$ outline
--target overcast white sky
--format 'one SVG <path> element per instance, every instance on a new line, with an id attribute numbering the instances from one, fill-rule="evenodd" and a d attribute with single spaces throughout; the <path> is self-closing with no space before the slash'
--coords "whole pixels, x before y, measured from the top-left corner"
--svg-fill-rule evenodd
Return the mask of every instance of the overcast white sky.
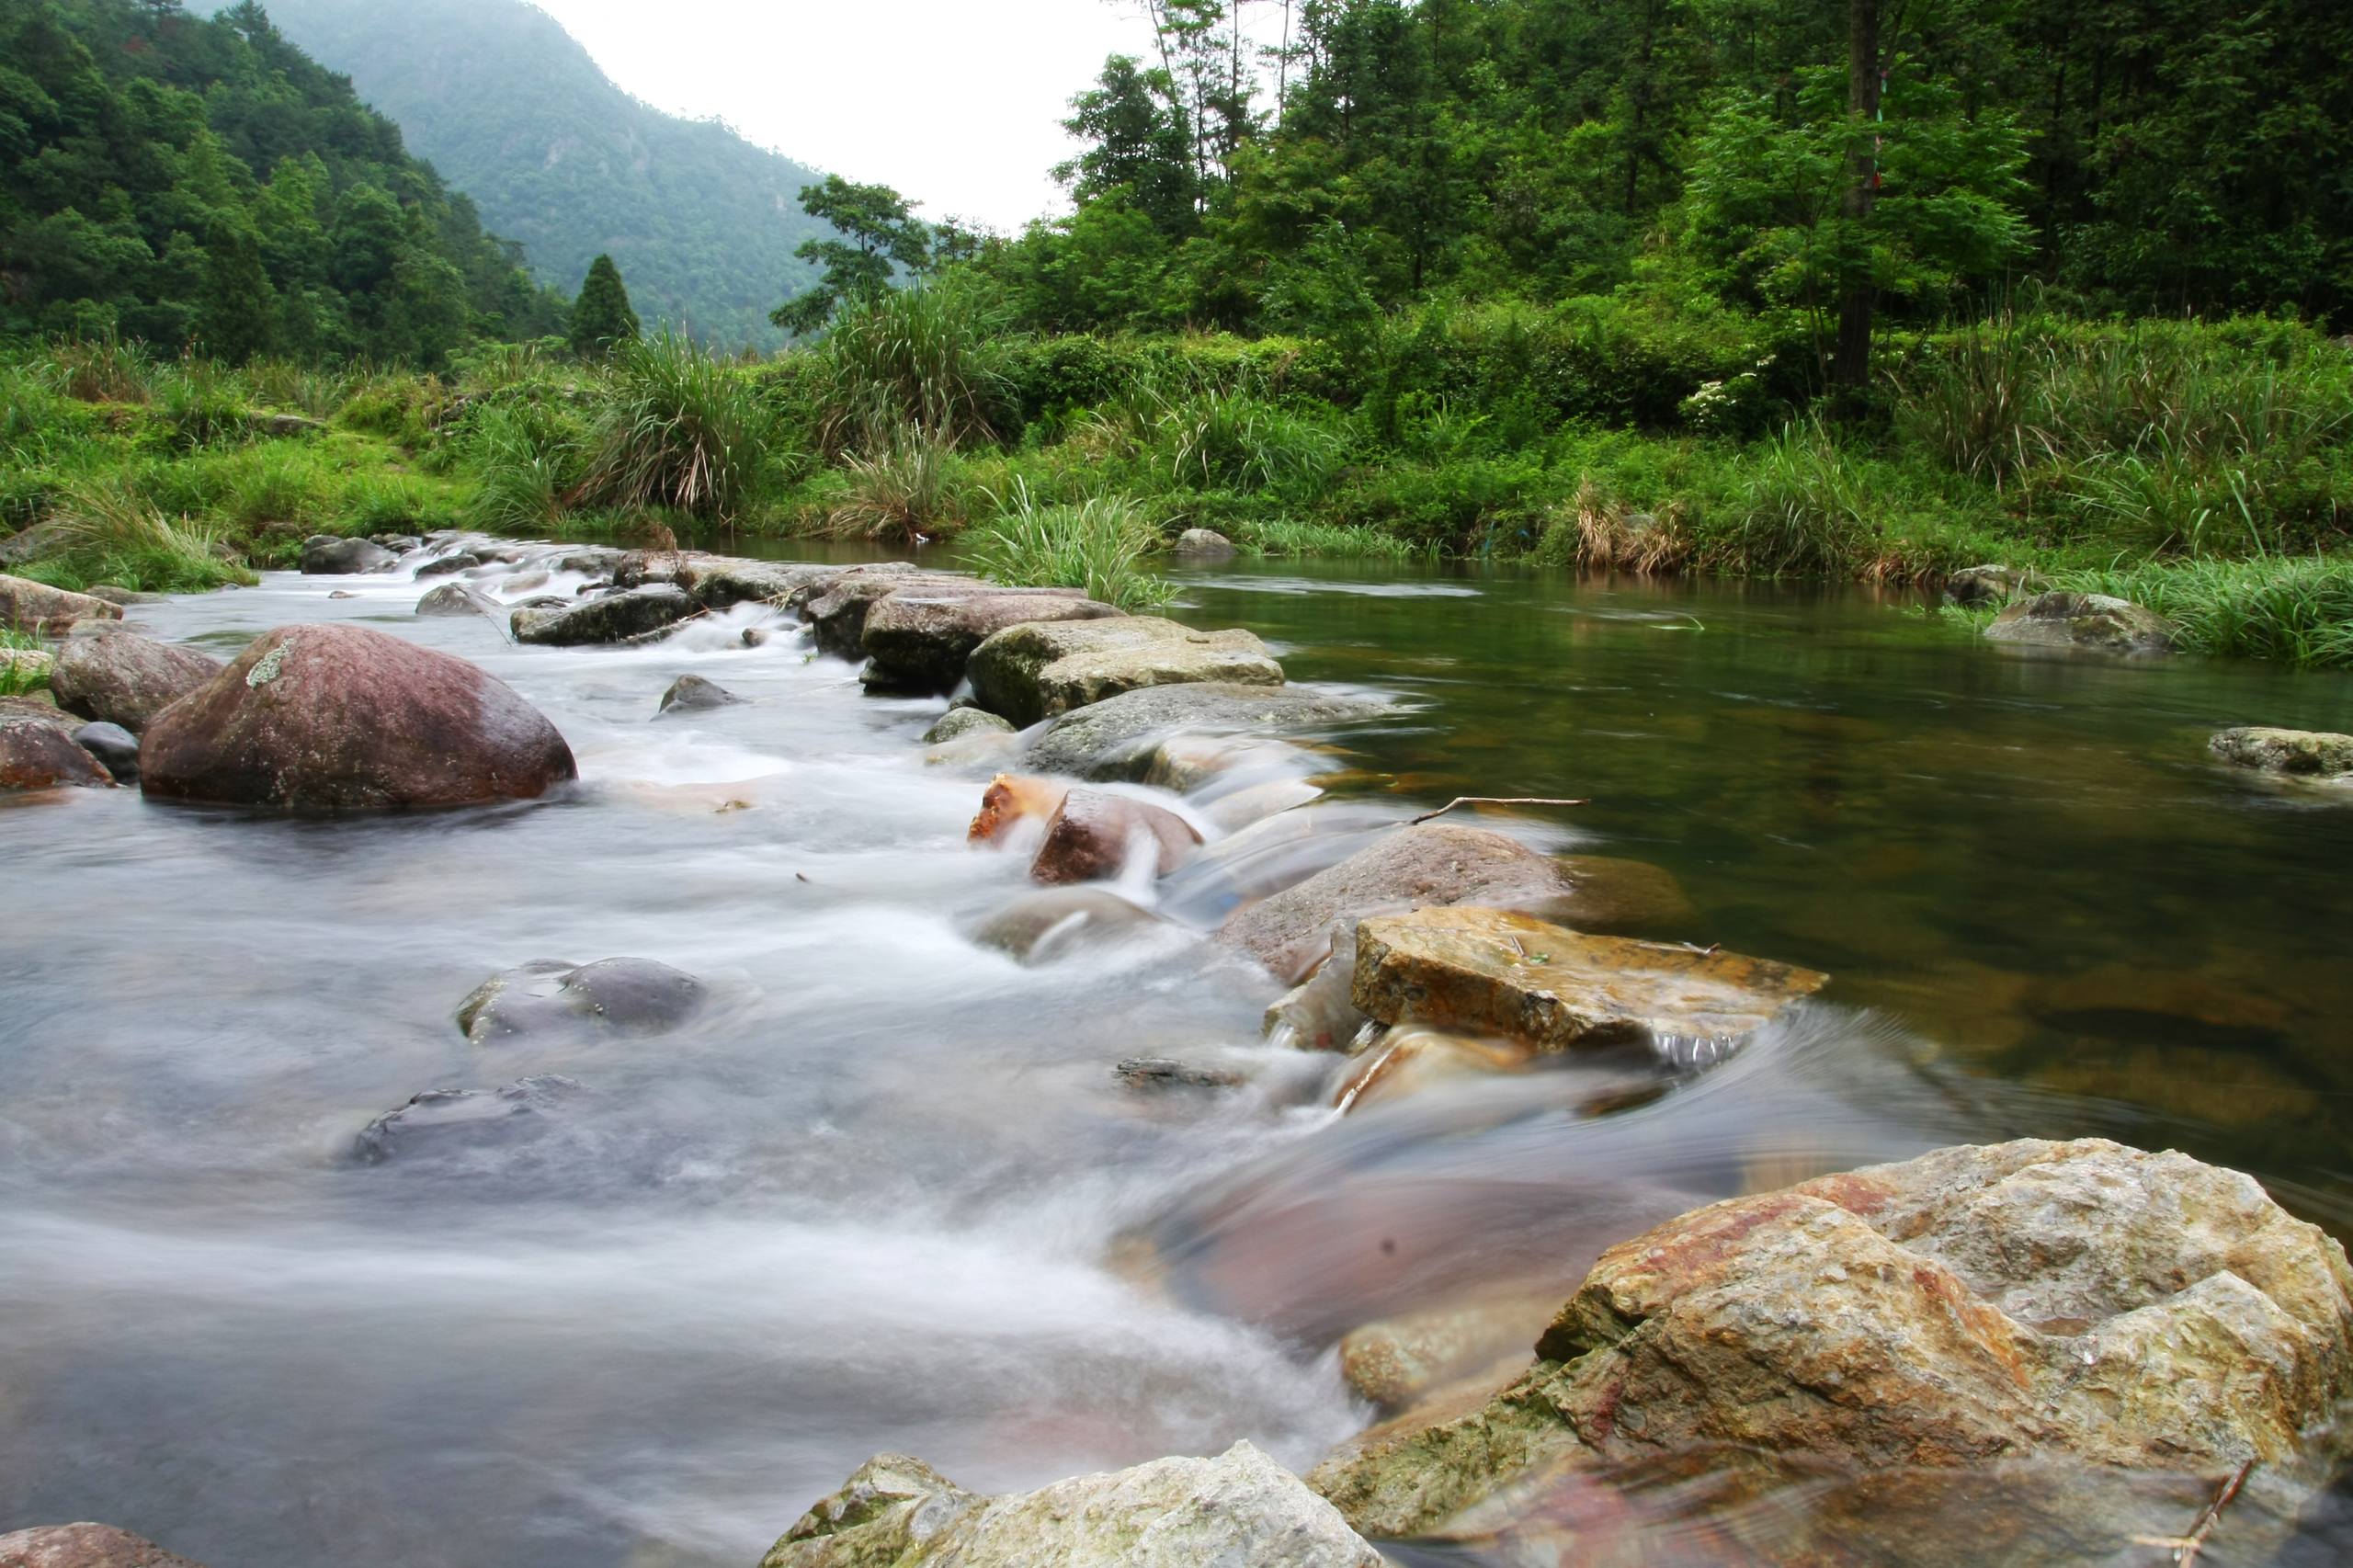
<path id="1" fill-rule="evenodd" d="M 1059 125 L 1069 98 L 1090 84 L 1110 52 L 1144 53 L 1151 36 L 1133 0 L 535 0 L 565 26 L 619 85 L 658 108 L 696 118 L 722 117 L 753 142 L 856 180 L 886 183 L 920 202 L 925 218 L 961 217 L 1009 231 L 1063 203 L 1047 171 L 1074 150 Z"/>

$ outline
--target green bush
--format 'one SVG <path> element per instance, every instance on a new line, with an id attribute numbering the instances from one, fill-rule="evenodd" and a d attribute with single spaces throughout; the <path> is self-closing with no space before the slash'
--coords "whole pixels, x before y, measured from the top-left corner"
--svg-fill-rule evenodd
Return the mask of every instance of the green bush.
<path id="1" fill-rule="evenodd" d="M 2075 571 L 2053 575 L 2053 585 L 2074 591 L 2109 594 L 2149 607 L 2175 622 L 2182 648 L 2210 654 L 2257 657 L 2318 666 L 2353 666 L 2353 556 L 2306 555 L 2294 557 L 2264 556 L 2240 561 L 2203 560 Z"/>
<path id="2" fill-rule="evenodd" d="M 1174 586 L 1143 568 L 1144 560 L 1163 545 L 1160 530 L 1135 503 L 1122 496 L 1098 496 L 1078 503 L 1037 504 L 1024 487 L 1017 487 L 995 517 L 970 535 L 967 559 L 988 580 L 1015 585 L 1077 587 L 1099 601 L 1131 610 L 1157 608 L 1174 597 Z"/>
<path id="3" fill-rule="evenodd" d="M 486 407 L 471 417 L 461 446 L 464 462 L 476 481 L 467 517 L 470 525 L 489 531 L 525 535 L 550 534 L 561 526 L 568 498 L 582 482 L 587 437 L 580 426 L 553 408 L 526 401 Z"/>
<path id="4" fill-rule="evenodd" d="M 56 549 L 28 573 L 61 585 L 79 587 L 101 582 L 150 592 L 195 592 L 232 582 L 249 584 L 257 580 L 251 572 L 222 552 L 220 533 L 207 525 L 166 518 L 137 486 L 119 477 L 76 486 L 58 506 L 50 520 L 56 532 Z"/>
<path id="5" fill-rule="evenodd" d="M 790 454 L 777 449 L 775 423 L 756 385 L 689 339 L 666 331 L 616 345 L 598 393 L 600 401 L 585 480 L 565 503 L 623 508 L 664 508 L 701 518 L 731 520 L 780 482 Z"/>
<path id="6" fill-rule="evenodd" d="M 1012 426 L 998 314 L 978 290 L 945 284 L 890 290 L 842 306 L 814 351 L 811 370 L 819 445 L 828 454 L 882 451 L 909 426 L 946 445 L 991 440 Z"/>

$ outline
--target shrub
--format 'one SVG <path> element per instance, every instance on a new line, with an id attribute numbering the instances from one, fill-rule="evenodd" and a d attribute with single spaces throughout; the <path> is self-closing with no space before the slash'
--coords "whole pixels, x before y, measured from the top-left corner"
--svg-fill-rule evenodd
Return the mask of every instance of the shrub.
<path id="1" fill-rule="evenodd" d="M 541 534 L 556 530 L 563 516 L 567 498 L 580 483 L 585 440 L 579 427 L 552 409 L 526 402 L 485 407 L 471 417 L 462 446 L 464 460 L 478 482 L 467 514 L 471 525 L 494 532 Z"/>
<path id="2" fill-rule="evenodd" d="M 1644 576 L 1678 574 L 1688 564 L 1695 550 L 1680 505 L 1671 505 L 1656 515 L 1631 514 L 1589 474 L 1583 478 L 1574 497 L 1557 511 L 1531 558 L 1542 564 L 1572 565 L 1589 571 L 1623 571 Z"/>
<path id="3" fill-rule="evenodd" d="M 1005 373 L 1000 316 L 979 290 L 950 283 L 886 291 L 842 307 L 813 355 L 818 439 L 825 453 L 885 451 L 901 429 L 910 426 L 946 445 L 994 438 L 1010 425 L 1010 387 Z"/>
<path id="4" fill-rule="evenodd" d="M 685 336 L 665 330 L 657 335 L 616 344 L 601 392 L 603 400 L 585 478 L 565 503 L 631 508 L 666 508 L 697 517 L 730 519 L 756 501 L 777 475 L 773 422 L 754 384 Z"/>
<path id="5" fill-rule="evenodd" d="M 58 394 L 85 403 L 148 403 L 152 399 L 151 369 L 139 347 L 111 336 L 67 340 L 53 345 L 43 366 L 51 389 Z"/>
<path id="6" fill-rule="evenodd" d="M 1157 608 L 1175 597 L 1174 585 L 1145 570 L 1142 562 L 1163 544 L 1159 530 L 1132 501 L 1120 496 L 1099 496 L 1074 504 L 1037 504 L 1019 484 L 995 517 L 971 536 L 969 556 L 973 565 L 989 580 L 1014 585 L 1078 587 L 1097 600 L 1129 610 Z"/>
<path id="7" fill-rule="evenodd" d="M 841 496 L 824 512 L 822 532 L 830 537 L 865 539 L 913 545 L 945 537 L 962 527 L 963 510 L 953 471 L 954 456 L 944 440 L 913 428 L 901 430 L 886 450 L 873 457 L 852 457 L 846 460 Z"/>

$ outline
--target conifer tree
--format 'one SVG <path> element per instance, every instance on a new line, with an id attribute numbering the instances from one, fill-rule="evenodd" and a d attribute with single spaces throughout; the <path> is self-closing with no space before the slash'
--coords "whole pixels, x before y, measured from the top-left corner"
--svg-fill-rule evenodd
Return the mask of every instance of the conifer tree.
<path id="1" fill-rule="evenodd" d="M 569 337 L 574 351 L 584 358 L 602 358 L 619 342 L 636 339 L 641 324 L 631 305 L 621 276 L 608 255 L 599 255 L 593 261 L 573 308 Z"/>

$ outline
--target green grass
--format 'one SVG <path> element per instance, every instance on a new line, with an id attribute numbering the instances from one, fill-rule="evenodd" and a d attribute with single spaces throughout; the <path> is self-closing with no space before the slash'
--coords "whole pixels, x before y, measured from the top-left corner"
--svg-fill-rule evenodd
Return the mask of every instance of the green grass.
<path id="1" fill-rule="evenodd" d="M 2353 555 L 2189 561 L 2064 572 L 2053 576 L 2053 586 L 2078 592 L 2109 594 L 2143 605 L 2172 619 L 2184 650 L 2219 655 L 2262 658 L 2311 666 L 2353 667 Z"/>
<path id="2" fill-rule="evenodd" d="M 102 582 L 149 592 L 196 592 L 232 583 L 250 584 L 257 580 L 251 571 L 222 552 L 219 530 L 201 523 L 166 517 L 132 481 L 112 476 L 74 487 L 51 516 L 57 548 L 45 558 L 26 568 L 26 574 L 62 586 L 80 588 Z"/>
<path id="3" fill-rule="evenodd" d="M 564 503 L 622 508 L 661 508 L 708 520 L 731 520 L 760 499 L 792 457 L 770 412 L 748 380 L 685 336 L 665 333 L 617 346 L 599 392 L 599 408 L 585 476 Z"/>
<path id="4" fill-rule="evenodd" d="M 10 653 L 23 652 L 37 653 L 42 651 L 43 644 L 36 635 L 7 627 L 0 627 L 0 697 L 18 696 L 47 686 L 47 670 L 35 671 L 29 665 L 19 665 L 6 656 Z"/>
<path id="5" fill-rule="evenodd" d="M 1123 497 L 1101 496 L 1076 503 L 1036 503 L 1025 489 L 1017 488 L 995 517 L 968 535 L 966 559 L 987 580 L 1014 585 L 1076 587 L 1098 600 L 1127 610 L 1155 609 L 1175 597 L 1175 586 L 1149 571 L 1143 562 L 1164 544 L 1160 529 L 1134 502 Z"/>
<path id="6" fill-rule="evenodd" d="M 844 307 L 810 354 L 817 443 L 826 454 L 886 451 L 906 428 L 950 447 L 992 440 L 1008 427 L 1010 391 L 997 322 L 985 296 L 972 289 L 946 285 L 898 290 Z"/>
<path id="7" fill-rule="evenodd" d="M 1269 557 L 1404 561 L 1437 559 L 1439 551 L 1432 544 L 1414 542 L 1373 528 L 1358 525 L 1289 517 L 1250 520 L 1237 525 L 1233 538 L 1244 551 Z"/>

